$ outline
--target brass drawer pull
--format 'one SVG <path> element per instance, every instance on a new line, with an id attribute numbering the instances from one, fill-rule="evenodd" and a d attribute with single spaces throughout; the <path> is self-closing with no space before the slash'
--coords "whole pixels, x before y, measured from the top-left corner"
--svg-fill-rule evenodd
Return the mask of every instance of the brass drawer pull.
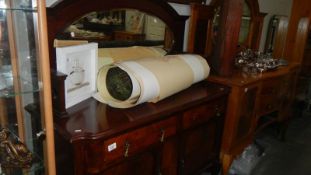
<path id="1" fill-rule="evenodd" d="M 221 116 L 221 114 L 218 110 L 218 112 L 216 112 L 216 116 L 219 117 Z"/>
<path id="2" fill-rule="evenodd" d="M 161 129 L 161 134 L 160 141 L 161 143 L 164 142 L 165 135 L 165 131 L 162 127 Z"/>
<path id="3" fill-rule="evenodd" d="M 126 141 L 125 144 L 125 148 L 124 157 L 128 157 L 128 153 L 130 145 L 128 141 Z"/>

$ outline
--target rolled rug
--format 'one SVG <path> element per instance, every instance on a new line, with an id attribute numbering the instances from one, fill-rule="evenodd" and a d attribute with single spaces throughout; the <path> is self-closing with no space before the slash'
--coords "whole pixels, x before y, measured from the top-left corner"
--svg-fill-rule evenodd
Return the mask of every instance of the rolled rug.
<path id="1" fill-rule="evenodd" d="M 97 78 L 97 86 L 98 92 L 95 96 L 96 99 L 113 107 L 120 108 L 128 108 L 146 102 L 157 102 L 165 98 L 189 87 L 193 84 L 206 79 L 210 71 L 209 65 L 204 58 L 198 55 L 188 54 L 181 54 L 179 55 L 169 55 L 161 57 L 151 58 L 145 58 L 134 60 L 128 60 L 109 65 L 104 66 L 99 70 Z"/>

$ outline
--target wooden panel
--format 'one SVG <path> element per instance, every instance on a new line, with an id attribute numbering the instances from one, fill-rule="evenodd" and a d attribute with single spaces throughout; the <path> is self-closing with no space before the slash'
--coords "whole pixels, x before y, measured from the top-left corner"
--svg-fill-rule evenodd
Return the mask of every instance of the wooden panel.
<path id="1" fill-rule="evenodd" d="M 145 35 L 143 34 L 135 33 L 124 31 L 115 31 L 114 34 L 115 40 L 130 41 L 140 41 L 145 39 Z"/>
<path id="2" fill-rule="evenodd" d="M 135 156 L 127 161 L 121 162 L 121 163 L 109 168 L 103 172 L 101 173 L 95 173 L 98 175 L 124 175 L 128 174 L 135 175 L 150 175 L 155 174 L 156 164 L 156 158 L 152 152 L 145 152 L 144 154 Z"/>
<path id="3" fill-rule="evenodd" d="M 280 111 L 278 116 L 278 120 L 281 121 L 286 121 L 292 117 L 294 109 L 293 105 L 294 101 L 294 98 L 296 90 L 296 86 L 298 74 L 298 69 L 293 69 L 288 75 L 284 77 L 282 85 L 281 84 L 282 90 L 284 92 L 281 92 L 280 97 Z"/>
<path id="4" fill-rule="evenodd" d="M 221 12 L 219 34 L 216 39 L 216 45 L 214 49 L 215 55 L 210 63 L 215 72 L 222 76 L 229 76 L 233 73 L 234 59 L 236 55 L 238 43 L 241 21 L 243 0 L 224 0 L 221 8 Z"/>
<path id="5" fill-rule="evenodd" d="M 196 3 L 200 3 L 200 4 L 206 1 L 204 0 L 166 0 L 169 2 L 179 3 L 184 4 Z"/>
<path id="6" fill-rule="evenodd" d="M 241 90 L 241 92 L 240 97 L 236 97 L 236 98 L 240 98 L 240 109 L 238 109 L 238 121 L 236 127 L 235 136 L 234 140 L 236 141 L 233 143 L 237 145 L 240 140 L 243 139 L 251 134 L 254 125 L 255 119 L 256 103 L 257 95 L 259 91 L 259 90 L 258 86 L 248 86 Z"/>
<path id="7" fill-rule="evenodd" d="M 224 98 L 223 99 L 219 99 L 216 101 L 211 101 L 210 103 L 202 105 L 192 109 L 185 112 L 183 116 L 183 128 L 186 129 L 191 128 L 189 127 L 194 127 L 198 125 L 208 121 L 211 118 L 215 116 L 220 116 L 224 113 L 225 109 L 225 103 L 223 103 L 227 100 Z"/>
<path id="8" fill-rule="evenodd" d="M 173 137 L 168 139 L 167 139 L 165 143 L 163 145 L 161 153 L 161 174 L 166 175 L 177 175 L 178 169 L 178 157 L 179 159 L 178 150 L 179 143 L 178 141 L 178 137 Z"/>
<path id="9" fill-rule="evenodd" d="M 298 27 L 295 39 L 295 44 L 293 48 L 292 49 L 291 61 L 297 63 L 302 63 L 307 39 L 309 33 L 310 19 L 306 17 L 299 19 Z"/>
<path id="10" fill-rule="evenodd" d="M 223 116 L 218 116 L 220 117 L 215 117 L 204 125 L 191 130 L 187 131 L 184 136 L 184 146 L 183 155 L 184 153 L 183 160 L 183 167 L 182 172 L 186 175 L 193 174 L 197 174 L 205 167 L 209 166 L 209 162 L 217 157 L 220 149 L 220 141 L 219 136 L 221 136 L 223 127 L 221 123 L 223 122 Z"/>
<path id="11" fill-rule="evenodd" d="M 292 8 L 291 15 L 288 27 L 288 34 L 286 42 L 285 57 L 292 62 L 295 62 L 295 55 L 293 55 L 293 48 L 295 48 L 296 42 L 297 41 L 296 39 L 297 27 L 299 23 L 299 20 L 304 17 L 308 17 L 311 21 L 311 1 L 309 0 L 294 0 L 292 3 Z"/>
<path id="12" fill-rule="evenodd" d="M 311 77 L 311 29 L 309 32 L 307 41 L 304 53 L 304 57 L 302 62 L 301 75 Z"/>
<path id="13" fill-rule="evenodd" d="M 195 4 L 191 4 L 191 14 L 189 24 L 188 46 L 187 51 L 190 53 L 194 53 L 199 54 L 203 56 L 208 59 L 211 59 L 212 51 L 213 51 L 213 47 L 215 44 L 215 38 L 213 38 L 213 27 L 212 25 L 214 17 L 214 7 L 201 4 L 197 4 L 193 3 Z"/>
<path id="14" fill-rule="evenodd" d="M 273 49 L 273 58 L 279 59 L 277 58 L 283 58 L 284 60 L 284 54 L 286 43 L 286 39 L 288 28 L 288 17 L 282 16 L 281 16 L 278 21 L 278 25 L 276 27 L 275 39 Z M 270 38 L 273 39 L 275 38 Z"/>
<path id="15" fill-rule="evenodd" d="M 139 152 L 156 143 L 159 143 L 169 137 L 176 134 L 176 117 L 170 117 L 170 118 L 151 125 L 148 125 L 142 128 L 114 137 L 103 142 L 101 141 L 92 142 L 88 145 L 86 158 L 87 156 L 88 169 L 90 172 L 102 170 L 105 166 L 105 165 L 117 160 L 123 159 L 133 155 L 138 152 Z"/>
<path id="16" fill-rule="evenodd" d="M 268 79 L 262 82 L 261 93 L 260 91 L 259 101 L 259 105 L 258 114 L 259 116 L 267 114 L 278 109 L 279 105 L 280 88 L 282 84 L 282 77 L 278 77 L 276 78 Z"/>

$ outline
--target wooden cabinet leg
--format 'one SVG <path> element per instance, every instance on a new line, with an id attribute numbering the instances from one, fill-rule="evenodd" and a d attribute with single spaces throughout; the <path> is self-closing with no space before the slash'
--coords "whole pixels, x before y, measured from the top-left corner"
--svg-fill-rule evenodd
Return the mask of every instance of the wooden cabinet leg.
<path id="1" fill-rule="evenodd" d="M 222 170 L 222 175 L 227 175 L 231 164 L 233 160 L 233 155 L 225 154 L 223 156 L 222 162 L 222 166 L 223 172 Z"/>

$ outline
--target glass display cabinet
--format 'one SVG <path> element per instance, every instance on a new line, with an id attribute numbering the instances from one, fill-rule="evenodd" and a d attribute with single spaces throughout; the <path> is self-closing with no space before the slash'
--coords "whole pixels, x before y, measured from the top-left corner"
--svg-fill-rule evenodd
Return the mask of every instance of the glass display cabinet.
<path id="1" fill-rule="evenodd" d="M 53 122 L 52 118 L 50 78 L 49 60 L 47 46 L 47 41 L 45 1 L 39 0 L 0 0 L 0 168 L 0 175 L 15 174 L 28 174 L 32 175 L 45 174 L 55 174 L 54 147 Z"/>

